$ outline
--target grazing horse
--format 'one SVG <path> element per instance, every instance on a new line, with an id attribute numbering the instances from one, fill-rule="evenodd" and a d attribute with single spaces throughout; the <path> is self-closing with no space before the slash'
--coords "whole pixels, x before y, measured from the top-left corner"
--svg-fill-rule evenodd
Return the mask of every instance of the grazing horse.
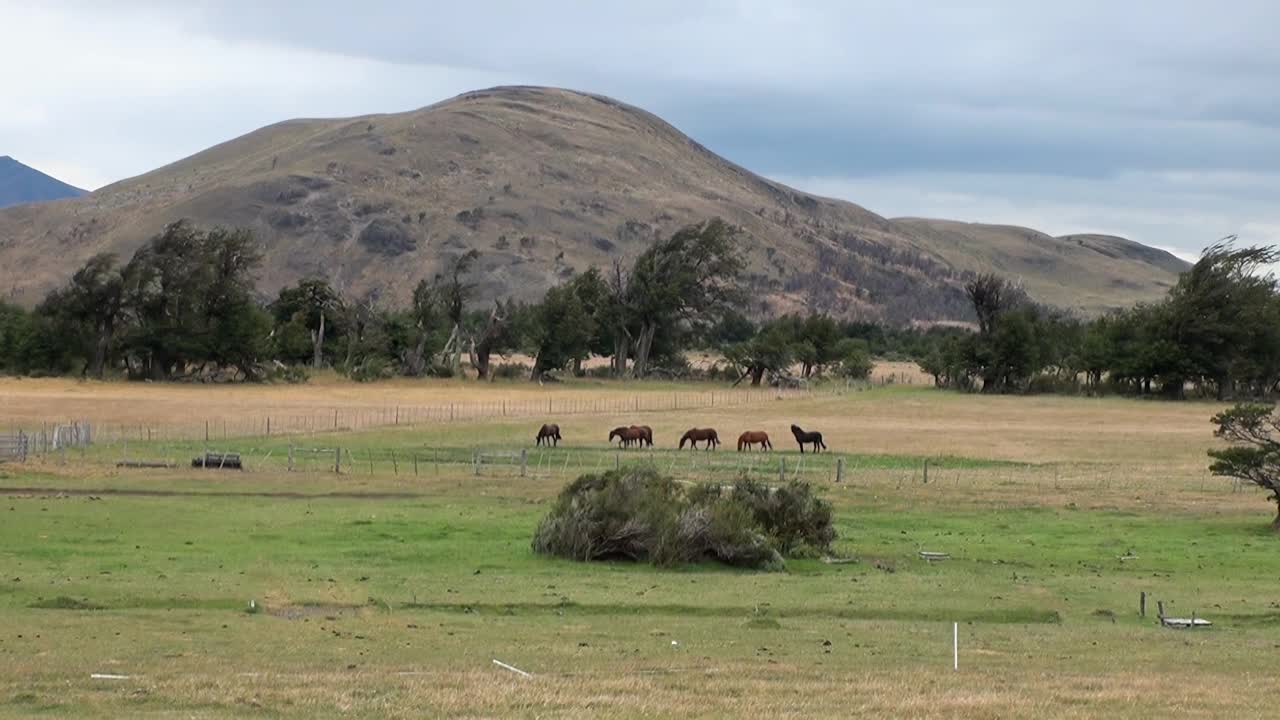
<path id="1" fill-rule="evenodd" d="M 556 424 L 543 424 L 538 432 L 536 439 L 536 445 L 541 446 L 545 443 L 558 447 L 558 441 L 562 439 L 559 426 Z"/>
<path id="2" fill-rule="evenodd" d="M 807 444 L 812 444 L 814 453 L 819 452 L 819 448 L 826 450 L 827 447 L 823 441 L 823 437 L 821 433 L 816 431 L 806 432 L 797 425 L 790 425 L 791 431 L 800 447 L 800 452 L 804 454 L 804 446 Z"/>
<path id="3" fill-rule="evenodd" d="M 643 430 L 634 426 L 629 427 L 617 427 L 610 431 L 608 439 L 610 443 L 616 438 L 619 439 L 621 447 L 628 447 L 634 442 L 643 443 L 645 439 L 645 435 Z"/>
<path id="4" fill-rule="evenodd" d="M 692 448 L 696 449 L 698 442 L 705 441 L 707 450 L 712 449 L 720 444 L 717 431 L 710 428 L 694 428 L 689 430 L 680 438 L 679 449 L 683 449 L 686 443 L 689 442 Z"/>
<path id="5" fill-rule="evenodd" d="M 762 451 L 771 450 L 772 446 L 768 434 L 762 431 L 748 431 L 741 434 L 738 440 L 737 447 L 739 452 L 746 450 L 750 450 L 753 445 L 759 444 Z"/>
<path id="6" fill-rule="evenodd" d="M 653 432 L 651 426 L 638 426 L 632 425 L 629 429 L 634 431 L 638 431 L 639 435 L 637 440 L 641 446 L 646 445 L 651 448 L 653 447 Z"/>

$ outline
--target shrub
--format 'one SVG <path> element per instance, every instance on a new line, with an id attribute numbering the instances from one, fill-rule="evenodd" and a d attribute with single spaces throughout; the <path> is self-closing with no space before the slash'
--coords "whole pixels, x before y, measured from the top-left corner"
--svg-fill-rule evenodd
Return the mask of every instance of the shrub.
<path id="1" fill-rule="evenodd" d="M 630 469 L 580 477 L 565 488 L 536 530 L 532 545 L 534 551 L 583 561 L 624 559 L 666 566 L 709 560 L 741 567 L 775 570 L 784 568 L 783 555 L 809 554 L 827 549 L 835 537 L 829 504 L 815 497 L 809 484 L 795 482 L 777 490 L 743 479 L 727 492 L 717 484 L 704 484 L 687 489 L 652 469 Z"/>
<path id="2" fill-rule="evenodd" d="M 309 382 L 310 375 L 305 367 L 296 365 L 282 367 L 277 367 L 272 376 L 273 380 L 290 384 L 304 384 Z"/>
<path id="3" fill-rule="evenodd" d="M 533 370 L 530 367 L 521 363 L 502 363 L 495 366 L 491 371 L 492 377 L 499 379 L 519 379 L 528 378 Z"/>
<path id="4" fill-rule="evenodd" d="M 376 357 L 371 357 L 350 368 L 348 374 L 351 379 L 357 382 L 372 382 L 393 377 L 395 373 L 394 368 L 384 359 Z"/>
<path id="5" fill-rule="evenodd" d="M 449 365 L 436 363 L 427 368 L 426 373 L 428 377 L 447 379 L 455 377 L 453 368 Z"/>

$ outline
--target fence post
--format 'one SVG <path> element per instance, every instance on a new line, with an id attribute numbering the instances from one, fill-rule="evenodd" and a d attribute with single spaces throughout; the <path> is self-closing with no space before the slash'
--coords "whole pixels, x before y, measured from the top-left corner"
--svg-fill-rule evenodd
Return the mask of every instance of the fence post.
<path id="1" fill-rule="evenodd" d="M 779 483 L 785 483 L 785 457 L 780 457 L 779 474 Z"/>
<path id="2" fill-rule="evenodd" d="M 527 449 L 522 448 L 520 455 L 520 477 L 527 477 Z"/>
<path id="3" fill-rule="evenodd" d="M 338 410 L 336 407 L 334 410 L 334 418 L 333 429 L 337 431 L 338 425 Z"/>
<path id="4" fill-rule="evenodd" d="M 334 453 L 335 451 L 335 457 L 334 472 L 337 474 L 341 474 L 341 468 L 340 470 L 341 460 L 341 447 L 336 447 Z"/>
<path id="5" fill-rule="evenodd" d="M 394 450 L 390 450 L 390 454 L 391 460 L 393 464 L 393 474 L 398 476 L 398 462 Z"/>
<path id="6" fill-rule="evenodd" d="M 1140 591 L 1140 617 L 1145 617 L 1146 607 L 1146 595 L 1145 591 Z"/>
<path id="7" fill-rule="evenodd" d="M 928 484 L 928 479 L 929 461 L 927 457 L 923 464 L 923 480 L 922 484 Z"/>
<path id="8" fill-rule="evenodd" d="M 416 451 L 413 455 L 413 459 L 414 473 L 415 477 L 419 475 L 418 468 L 418 457 Z"/>
<path id="9" fill-rule="evenodd" d="M 836 467 L 836 482 L 840 484 L 843 480 L 844 468 L 844 458 L 837 458 Z"/>
<path id="10" fill-rule="evenodd" d="M 294 471 L 294 446 L 291 441 L 288 448 L 288 471 L 290 472 Z"/>
<path id="11" fill-rule="evenodd" d="M 615 452 L 615 470 L 620 470 L 620 452 Z"/>
<path id="12" fill-rule="evenodd" d="M 474 475 L 479 477 L 480 473 L 480 454 L 478 450 L 473 450 L 473 459 Z"/>

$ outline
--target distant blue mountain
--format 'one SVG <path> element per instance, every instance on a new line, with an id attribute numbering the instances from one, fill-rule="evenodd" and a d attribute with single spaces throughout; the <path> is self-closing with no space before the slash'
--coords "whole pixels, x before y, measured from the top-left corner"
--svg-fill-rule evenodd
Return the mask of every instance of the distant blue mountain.
<path id="1" fill-rule="evenodd" d="M 0 156 L 0 208 L 25 203 L 47 201 L 80 196 L 86 194 L 84 190 L 74 187 L 27 166 L 8 156 Z"/>

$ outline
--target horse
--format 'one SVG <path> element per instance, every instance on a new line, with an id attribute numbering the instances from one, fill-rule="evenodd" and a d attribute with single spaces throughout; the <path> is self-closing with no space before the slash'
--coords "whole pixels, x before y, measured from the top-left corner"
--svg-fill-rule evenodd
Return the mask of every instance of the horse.
<path id="1" fill-rule="evenodd" d="M 558 446 L 558 441 L 562 439 L 559 426 L 556 424 L 543 424 L 538 432 L 536 439 L 536 445 L 541 447 L 544 443 Z"/>
<path id="2" fill-rule="evenodd" d="M 800 447 L 800 452 L 804 454 L 804 446 L 807 444 L 812 444 L 814 453 L 819 452 L 819 448 L 826 450 L 827 447 L 823 441 L 823 437 L 821 433 L 816 431 L 806 432 L 797 425 L 790 425 L 791 431 Z"/>
<path id="3" fill-rule="evenodd" d="M 708 427 L 704 429 L 694 428 L 689 430 L 680 438 L 679 449 L 683 449 L 686 443 L 689 442 L 692 448 L 696 449 L 698 441 L 706 441 L 706 449 L 712 449 L 720 444 L 717 431 Z"/>
<path id="4" fill-rule="evenodd" d="M 643 430 L 634 426 L 630 427 L 617 427 L 610 431 L 608 438 L 610 444 L 615 438 L 619 439 L 621 447 L 628 447 L 634 442 L 644 443 L 645 435 Z"/>
<path id="5" fill-rule="evenodd" d="M 761 445 L 761 451 L 772 450 L 772 446 L 768 434 L 762 431 L 748 431 L 741 434 L 738 440 L 737 447 L 739 452 L 746 450 L 750 450 L 753 445 L 757 444 Z"/>
<path id="6" fill-rule="evenodd" d="M 632 425 L 629 429 L 634 431 L 638 431 L 639 435 L 636 439 L 638 443 L 642 446 L 646 445 L 651 448 L 653 447 L 653 432 L 651 426 L 638 426 Z"/>

